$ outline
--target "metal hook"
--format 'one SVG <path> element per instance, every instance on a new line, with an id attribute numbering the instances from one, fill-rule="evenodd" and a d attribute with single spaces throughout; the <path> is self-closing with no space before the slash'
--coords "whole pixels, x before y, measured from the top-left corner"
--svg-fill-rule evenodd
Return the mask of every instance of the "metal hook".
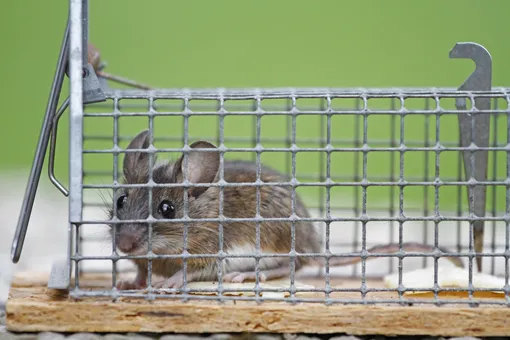
<path id="1" fill-rule="evenodd" d="M 492 78 L 492 59 L 489 51 L 479 44 L 470 42 L 465 42 L 461 43 L 457 43 L 450 52 L 449 58 L 465 58 L 473 60 L 476 66 L 474 71 L 458 89 L 462 91 L 490 91 Z M 489 142 L 490 122 L 490 114 L 484 114 L 472 115 L 470 114 L 458 114 L 461 147 L 468 147 L 473 143 L 478 147 L 488 147 Z M 467 150 L 463 155 L 466 178 L 471 178 L 472 173 L 476 181 L 487 181 L 488 150 L 473 152 Z M 468 201 L 473 201 L 473 212 L 475 216 L 480 218 L 485 216 L 486 210 L 486 186 L 478 185 L 472 187 L 472 197 L 468 194 Z M 484 221 L 476 220 L 473 224 L 474 231 L 473 238 L 475 253 L 483 253 L 484 229 Z M 477 110 L 490 110 L 490 98 L 475 98 L 473 105 Z M 464 98 L 457 98 L 456 103 L 457 110 L 466 110 L 466 102 Z M 478 270 L 480 273 L 482 269 L 482 258 L 477 255 L 476 259 Z M 474 157 L 474 169 L 472 169 L 471 156 L 472 152 Z"/>

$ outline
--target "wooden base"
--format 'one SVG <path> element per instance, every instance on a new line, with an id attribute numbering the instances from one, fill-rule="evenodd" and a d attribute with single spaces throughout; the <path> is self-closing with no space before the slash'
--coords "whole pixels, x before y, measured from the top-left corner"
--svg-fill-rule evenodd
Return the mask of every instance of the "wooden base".
<path id="1" fill-rule="evenodd" d="M 143 299 L 123 298 L 115 302 L 107 298 L 87 298 L 74 302 L 64 293 L 46 289 L 47 276 L 30 273 L 17 276 L 13 281 L 7 305 L 7 328 L 11 331 L 34 332 L 44 331 L 65 332 L 153 332 L 199 333 L 236 332 L 313 333 L 345 333 L 357 335 L 369 334 L 398 335 L 473 336 L 510 336 L 510 308 L 493 306 L 470 307 L 466 305 L 441 307 L 425 304 L 416 304 L 412 306 L 386 305 L 331 305 L 302 303 L 293 305 L 280 302 L 266 302 L 259 304 L 252 302 L 229 301 L 222 304 L 212 301 L 201 301 L 193 300 L 186 302 L 167 299 L 148 301 Z M 80 278 L 80 287 L 88 286 L 95 289 L 111 285 L 111 276 L 89 275 Z M 360 280 L 334 279 L 330 284 L 335 287 L 348 287 L 360 289 Z M 385 299 L 398 299 L 397 293 L 371 293 L 370 298 Z M 382 281 L 372 279 L 366 283 L 370 288 L 383 287 Z M 344 298 L 360 299 L 360 293 L 338 293 Z M 318 279 L 301 279 L 301 283 L 318 285 Z"/>

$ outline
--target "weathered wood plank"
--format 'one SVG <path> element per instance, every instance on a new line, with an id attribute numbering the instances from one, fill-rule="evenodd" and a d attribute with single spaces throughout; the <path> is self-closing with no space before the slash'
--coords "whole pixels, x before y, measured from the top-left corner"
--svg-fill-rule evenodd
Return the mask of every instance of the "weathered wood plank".
<path id="1" fill-rule="evenodd" d="M 424 304 L 411 306 L 385 305 L 353 305 L 295 304 L 267 302 L 258 305 L 252 302 L 226 302 L 222 304 L 212 301 L 199 301 L 193 300 L 186 302 L 164 299 L 149 300 L 124 298 L 113 303 L 109 298 L 88 298 L 78 301 L 72 301 L 62 294 L 56 294 L 46 289 L 44 275 L 30 274 L 18 275 L 13 282 L 7 306 L 7 329 L 14 331 L 103 332 L 174 332 L 185 333 L 246 332 L 309 333 L 343 333 L 356 334 L 471 336 L 510 336 L 510 308 L 493 306 L 473 308 L 462 306 L 438 307 Z M 91 287 L 107 287 L 111 284 L 108 276 L 97 275 L 80 278 L 80 282 Z M 343 280 L 331 282 L 336 287 L 359 287 L 360 280 Z M 399 299 L 394 292 L 373 293 L 372 298 Z M 336 295 L 345 298 L 360 299 L 360 294 L 355 292 Z M 382 287 L 382 281 L 367 281 L 370 287 Z M 307 284 L 318 284 L 317 278 L 300 281 Z"/>

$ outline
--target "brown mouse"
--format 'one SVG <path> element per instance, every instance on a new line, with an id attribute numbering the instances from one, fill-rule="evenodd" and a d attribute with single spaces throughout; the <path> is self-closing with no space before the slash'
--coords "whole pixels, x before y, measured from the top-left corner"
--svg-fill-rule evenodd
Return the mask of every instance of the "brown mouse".
<path id="1" fill-rule="evenodd" d="M 217 148 L 207 141 L 198 141 L 190 145 L 191 150 L 187 155 L 189 183 L 213 183 L 219 181 L 220 152 L 206 152 L 192 151 L 196 148 Z M 256 250 L 256 223 L 243 222 L 223 222 L 223 251 L 227 254 L 253 254 Z M 253 218 L 256 214 L 256 186 L 224 187 L 223 214 L 225 218 Z M 117 189 L 114 202 L 117 206 L 117 219 L 122 220 L 146 219 L 149 215 L 148 196 L 149 189 L 145 187 Z M 288 254 L 291 250 L 291 221 L 268 221 L 260 223 L 260 248 L 262 254 Z M 189 254 L 215 254 L 219 252 L 219 227 L 217 222 L 188 222 L 187 250 Z M 260 215 L 265 218 L 289 218 L 291 214 L 292 190 L 290 186 L 260 186 Z M 155 255 L 183 254 L 183 223 L 157 222 L 153 223 L 152 250 Z M 219 218 L 219 187 L 190 187 L 186 194 L 188 198 L 188 216 L 193 219 L 206 218 Z M 148 250 L 148 223 L 122 223 L 117 225 L 115 237 L 117 247 L 121 252 L 132 255 L 146 255 Z M 159 187 L 152 190 L 152 214 L 155 219 L 166 219 L 183 218 L 184 188 L 167 188 Z M 139 152 L 128 152 L 125 156 L 123 166 L 124 177 L 123 182 L 127 184 L 146 184 L 149 178 L 149 153 Z M 152 259 L 152 273 L 165 277 L 164 281 L 153 284 L 154 288 L 180 288 L 183 284 L 182 259 Z M 241 282 L 255 279 L 255 259 L 246 257 L 226 258 L 223 262 L 223 282 Z M 310 221 L 295 221 L 295 252 L 322 254 L 320 235 Z M 218 281 L 217 259 L 213 257 L 187 259 L 187 282 L 198 281 Z M 224 180 L 228 183 L 256 182 L 256 163 L 224 160 Z M 290 275 L 290 257 L 271 257 L 259 258 L 260 282 Z M 175 163 L 165 162 L 157 164 L 155 153 L 152 180 L 156 183 L 183 183 L 183 155 Z M 147 286 L 148 259 L 133 259 L 138 269 L 135 280 L 118 282 L 117 289 L 143 289 Z M 130 142 L 128 149 L 149 149 L 149 130 L 143 130 Z M 261 165 L 260 179 L 264 182 L 275 182 L 287 180 L 281 173 Z M 295 256 L 295 271 L 312 264 L 324 265 L 324 258 Z M 329 261 L 330 266 L 342 266 L 362 262 L 360 257 L 332 257 Z M 418 243 L 403 243 L 403 251 L 434 251 L 434 247 Z M 372 247 L 367 252 L 392 253 L 399 251 L 399 243 Z M 303 219 L 311 216 L 296 193 L 295 215 Z M 462 267 L 462 261 L 458 258 L 448 258 L 456 265 Z M 110 218 L 113 218 L 113 208 L 109 207 Z M 113 238 L 114 227 L 110 225 L 110 234 Z"/>

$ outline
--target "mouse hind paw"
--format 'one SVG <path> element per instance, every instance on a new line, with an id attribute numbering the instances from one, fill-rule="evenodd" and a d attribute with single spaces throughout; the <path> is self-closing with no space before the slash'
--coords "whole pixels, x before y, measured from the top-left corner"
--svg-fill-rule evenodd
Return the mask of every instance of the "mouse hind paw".
<path id="1" fill-rule="evenodd" d="M 274 279 L 279 279 L 290 274 L 290 266 L 283 266 L 277 268 L 261 271 L 259 273 L 259 282 L 263 282 Z M 232 272 L 227 274 L 223 276 L 223 282 L 237 283 L 241 283 L 247 281 L 255 281 L 257 274 L 254 270 L 250 272 Z"/>
<path id="2" fill-rule="evenodd" d="M 241 283 L 247 281 L 256 281 L 256 272 L 230 272 L 232 273 L 225 274 L 223 277 L 223 282 L 232 283 Z M 266 275 L 262 272 L 259 272 L 259 281 L 264 283 L 267 279 Z"/>

